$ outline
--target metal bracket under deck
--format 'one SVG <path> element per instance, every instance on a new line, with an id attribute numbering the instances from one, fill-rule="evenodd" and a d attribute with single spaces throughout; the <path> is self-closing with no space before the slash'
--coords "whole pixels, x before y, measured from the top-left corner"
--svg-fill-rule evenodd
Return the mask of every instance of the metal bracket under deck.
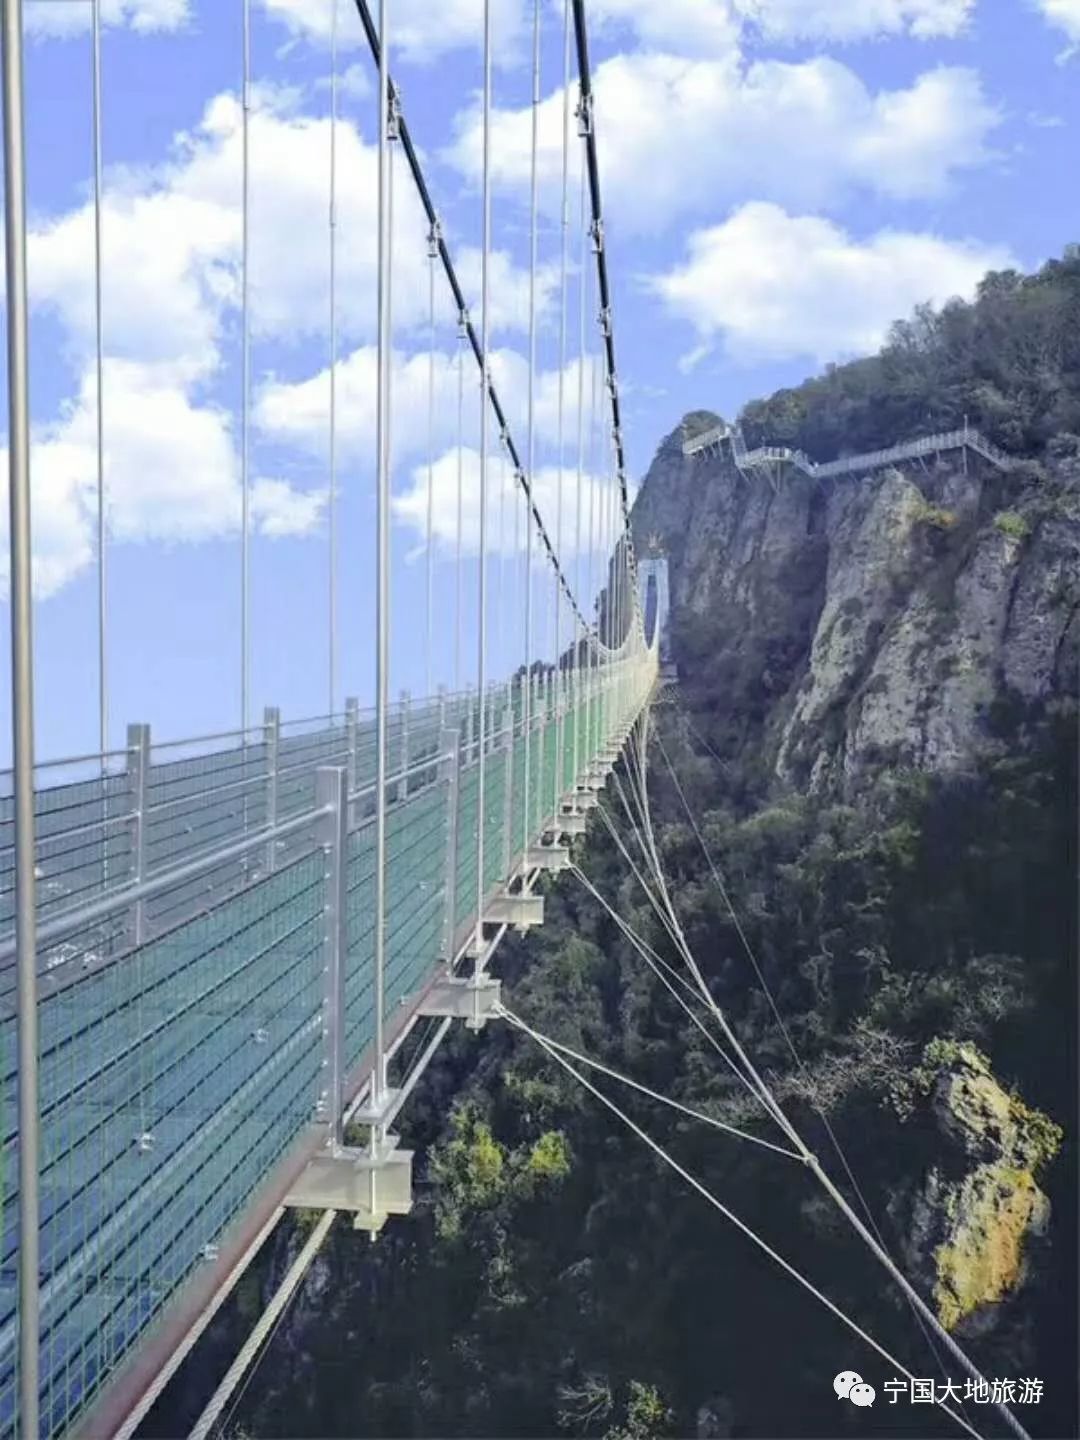
<path id="1" fill-rule="evenodd" d="M 571 861 L 569 848 L 555 844 L 539 844 L 529 848 L 524 858 L 522 869 L 527 871 L 534 870 L 558 874 L 570 867 Z"/>
<path id="2" fill-rule="evenodd" d="M 282 1202 L 289 1208 L 341 1210 L 352 1214 L 354 1229 L 377 1233 L 390 1215 L 407 1215 L 412 1207 L 412 1152 L 397 1149 L 398 1136 L 386 1135 L 373 1149 L 343 1148 L 336 1153 L 325 1153 L 312 1158 Z"/>
<path id="3" fill-rule="evenodd" d="M 501 982 L 483 973 L 468 977 L 447 976 L 437 980 L 429 988 L 419 1007 L 419 1015 L 424 1016 L 463 1018 L 467 1029 L 478 1031 L 482 1029 L 501 999 Z"/>

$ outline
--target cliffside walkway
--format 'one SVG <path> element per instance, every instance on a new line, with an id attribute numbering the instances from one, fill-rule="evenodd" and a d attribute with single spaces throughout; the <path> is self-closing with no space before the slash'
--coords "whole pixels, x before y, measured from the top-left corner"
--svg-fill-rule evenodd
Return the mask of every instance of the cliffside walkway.
<path id="1" fill-rule="evenodd" d="M 967 427 L 917 438 L 883 449 L 820 463 L 812 461 L 804 452 L 787 447 L 765 446 L 748 450 L 740 428 L 721 423 L 683 441 L 682 451 L 685 458 L 706 454 L 718 455 L 725 440 L 730 443 L 733 462 L 744 476 L 763 471 L 771 475 L 780 467 L 789 466 L 812 479 L 823 479 L 870 472 L 888 466 L 955 450 L 970 451 L 1003 471 L 1013 463 L 1012 458 L 997 448 L 976 429 Z"/>

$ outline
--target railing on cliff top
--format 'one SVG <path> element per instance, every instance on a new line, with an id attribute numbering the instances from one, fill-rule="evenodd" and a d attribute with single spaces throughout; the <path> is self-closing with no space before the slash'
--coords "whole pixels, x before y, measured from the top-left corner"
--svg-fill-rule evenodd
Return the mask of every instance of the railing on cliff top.
<path id="1" fill-rule="evenodd" d="M 970 450 L 1000 469 L 1006 469 L 1014 460 L 997 448 L 976 429 L 969 426 L 914 439 L 883 449 L 820 463 L 812 461 L 803 451 L 781 446 L 762 446 L 748 451 L 740 427 L 730 427 L 722 422 L 682 442 L 682 453 L 687 459 L 703 453 L 718 452 L 723 442 L 730 440 L 734 464 L 742 472 L 788 464 L 811 478 L 820 479 L 864 472 L 931 454 L 960 449 Z"/>

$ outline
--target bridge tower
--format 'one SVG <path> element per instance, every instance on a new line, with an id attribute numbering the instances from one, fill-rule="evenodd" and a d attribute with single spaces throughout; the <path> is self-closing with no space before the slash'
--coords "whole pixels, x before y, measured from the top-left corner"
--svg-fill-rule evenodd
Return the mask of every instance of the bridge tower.
<path id="1" fill-rule="evenodd" d="M 657 636 L 661 679 L 675 680 L 677 676 L 672 656 L 669 627 L 670 603 L 668 560 L 658 536 L 654 535 L 649 538 L 647 552 L 638 559 L 639 590 L 647 642 L 651 643 L 653 636 Z"/>

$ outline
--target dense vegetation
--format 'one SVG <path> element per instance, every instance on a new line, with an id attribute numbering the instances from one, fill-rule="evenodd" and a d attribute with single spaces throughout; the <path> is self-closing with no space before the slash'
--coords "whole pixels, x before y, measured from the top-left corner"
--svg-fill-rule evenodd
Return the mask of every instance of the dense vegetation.
<path id="1" fill-rule="evenodd" d="M 880 354 L 842 365 L 830 365 L 822 375 L 745 407 L 742 417 L 748 443 L 788 444 L 819 461 L 887 446 L 899 439 L 960 427 L 965 417 L 1004 449 L 1019 454 L 1036 454 L 1059 433 L 1080 433 L 1080 243 L 1030 276 L 1011 270 L 986 274 L 972 303 L 954 299 L 939 310 L 921 305 L 911 319 L 895 323 Z"/>
<path id="2" fill-rule="evenodd" d="M 260 1371 L 261 1401 L 245 1411 L 248 1433 L 268 1435 L 594 1435 L 615 1438 L 700 1434 L 813 1435 L 858 1434 L 859 1418 L 838 1413 L 828 1380 L 848 1364 L 884 1380 L 887 1368 L 767 1261 L 527 1040 L 503 1025 L 482 1039 L 460 1034 L 439 1060 L 409 1117 L 405 1143 L 432 1147 L 416 1213 L 372 1246 L 340 1225 L 329 1252 L 332 1281 Z M 1072 713 L 1051 715 L 1030 751 L 955 783 L 899 775 L 861 809 L 794 798 L 749 813 L 725 785 L 723 768 L 704 749 L 709 718 L 668 712 L 662 736 L 807 1071 L 793 1065 L 659 756 L 653 778 L 661 854 L 689 940 L 739 1033 L 833 1172 L 843 1175 L 807 1095 L 824 1108 L 890 1246 L 900 1249 L 909 1195 L 934 1141 L 911 1092 L 926 1042 L 952 1036 L 974 1040 L 992 1055 L 997 1073 L 1074 1134 L 1071 1046 L 1047 1043 L 1048 1030 L 1073 1008 L 1072 838 L 1076 787 Z M 550 925 L 502 961 L 514 1007 L 531 1025 L 678 1098 L 770 1135 L 710 1048 L 581 887 L 565 877 L 549 895 Z M 607 1084 L 603 1087 L 692 1171 L 922 1374 L 938 1373 L 912 1320 L 803 1173 L 790 1161 L 718 1134 Z M 1070 1357 L 1072 1146 L 1044 1177 L 1057 1211 L 1053 1265 L 971 1346 L 990 1374 L 1040 1373 L 1048 1403 L 1026 1419 L 1035 1435 L 1072 1434 Z M 582 857 L 585 870 L 662 956 L 675 958 L 613 845 L 593 840 Z M 949 1423 L 919 1410 L 894 1412 L 895 1433 L 949 1434 Z"/>
<path id="3" fill-rule="evenodd" d="M 676 615 L 674 640 L 683 680 L 678 705 L 657 710 L 650 787 L 659 853 L 682 924 L 714 997 L 827 1169 L 855 1199 L 825 1118 L 889 1247 L 926 1286 L 908 1250 L 915 1195 L 942 1148 L 925 1096 L 934 1062 L 963 1040 L 987 1053 L 1000 1084 L 1049 1117 L 1042 1184 L 1054 1206 L 1049 1240 L 1030 1244 L 1031 1277 L 1017 1295 L 959 1333 L 988 1376 L 1041 1376 L 1046 1398 L 1021 1416 L 1033 1436 L 1076 1435 L 1076 1159 L 1076 703 L 998 703 L 984 757 L 967 773 L 947 778 L 881 767 L 853 800 L 778 790 L 764 739 L 799 659 L 775 639 L 734 654 L 719 612 Z M 453 1030 L 403 1115 L 402 1144 L 417 1151 L 416 1209 L 371 1243 L 339 1220 L 318 1266 L 227 1421 L 231 1436 L 590 1436 L 629 1440 L 666 1436 L 852 1436 L 867 1433 L 866 1416 L 833 1396 L 832 1375 L 855 1367 L 879 1387 L 893 1373 L 521 1033 L 496 1022 L 481 1037 Z M 988 275 L 973 305 L 955 303 L 896 327 L 884 352 L 746 408 L 747 437 L 800 446 L 820 459 L 971 420 L 1004 446 L 1035 453 L 1080 433 L 1080 248 L 1031 277 Z M 600 906 L 569 874 L 550 887 L 543 931 L 503 946 L 498 961 L 510 1006 L 534 1028 L 667 1094 L 771 1140 L 779 1137 Z M 600 1087 L 719 1197 L 922 1377 L 942 1374 L 912 1318 L 802 1166 L 599 1080 Z M 249 1274 L 187 1386 L 159 1408 L 148 1433 L 176 1435 L 194 1416 L 299 1242 L 300 1216 Z M 578 860 L 600 892 L 664 960 L 681 964 L 620 852 L 595 824 Z M 884 1413 L 890 1435 L 957 1434 L 939 1411 L 900 1405 Z M 1001 533 L 1023 540 L 1033 521 L 1028 505 L 995 511 Z M 808 611 L 821 603 L 807 578 L 785 572 L 785 600 Z M 719 884 L 672 781 L 668 755 L 725 885 Z M 800 1059 L 795 1061 L 746 953 L 758 963 Z M 1000 1433 L 986 1406 L 969 1416 L 981 1433 Z M 633 846 L 610 789 L 605 803 Z M 1054 497 L 1040 468 L 1041 504 Z"/>

